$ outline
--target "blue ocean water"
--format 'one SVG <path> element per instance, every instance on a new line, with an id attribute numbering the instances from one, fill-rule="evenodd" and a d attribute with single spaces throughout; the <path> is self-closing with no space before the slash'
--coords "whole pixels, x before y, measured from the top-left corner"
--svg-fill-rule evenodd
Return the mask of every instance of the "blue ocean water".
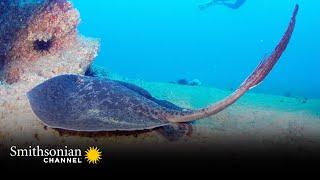
<path id="1" fill-rule="evenodd" d="M 264 82 L 253 91 L 260 93 L 299 96 L 310 98 L 320 98 L 320 82 L 319 78 L 320 56 L 319 50 L 320 34 L 320 15 L 319 11 L 320 1 L 314 0 L 249 0 L 239 9 L 235 10 L 222 6 L 213 6 L 205 10 L 200 10 L 197 5 L 207 0 L 97 0 L 93 1 L 83 0 L 74 0 L 73 2 L 80 12 L 82 21 L 79 29 L 84 35 L 101 39 L 101 49 L 95 64 L 104 67 L 109 71 L 130 78 L 138 78 L 150 81 L 159 81 L 166 82 L 184 78 L 191 79 L 199 79 L 204 85 L 227 89 L 235 88 L 250 74 L 260 61 L 271 52 L 285 31 L 295 4 L 299 2 L 300 8 L 296 29 L 288 48 L 278 64 Z"/>

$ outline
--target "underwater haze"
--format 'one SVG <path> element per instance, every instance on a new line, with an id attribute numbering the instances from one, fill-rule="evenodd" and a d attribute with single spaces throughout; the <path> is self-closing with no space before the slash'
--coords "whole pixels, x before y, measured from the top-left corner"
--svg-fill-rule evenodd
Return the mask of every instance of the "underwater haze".
<path id="1" fill-rule="evenodd" d="M 270 54 L 287 27 L 293 8 L 297 2 L 300 6 L 300 11 L 296 28 L 288 48 L 275 68 L 267 78 L 258 88 L 254 89 L 255 92 L 309 98 L 320 98 L 320 82 L 319 78 L 320 56 L 319 51 L 320 33 L 320 15 L 319 11 L 320 1 L 314 0 L 247 0 L 243 6 L 236 10 L 222 6 L 214 5 L 204 10 L 198 9 L 198 4 L 207 0 L 99 0 L 92 1 L 83 0 L 72 0 L 76 7 L 81 13 L 81 23 L 80 30 L 84 35 L 99 38 L 101 42 L 101 48 L 95 64 L 105 68 L 110 72 L 118 74 L 125 77 L 153 81 L 167 82 L 185 78 L 190 80 L 199 79 L 203 85 L 216 87 L 224 89 L 235 89 L 254 69 L 261 59 Z"/>

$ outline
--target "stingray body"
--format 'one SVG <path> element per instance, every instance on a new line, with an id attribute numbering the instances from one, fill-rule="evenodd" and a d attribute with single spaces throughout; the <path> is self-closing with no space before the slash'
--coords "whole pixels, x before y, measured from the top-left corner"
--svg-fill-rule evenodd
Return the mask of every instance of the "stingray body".
<path id="1" fill-rule="evenodd" d="M 154 98 L 146 91 L 132 84 L 94 77 L 75 75 L 62 75 L 51 79 L 41 84 L 28 93 L 28 97 L 34 111 L 38 116 L 42 120 L 50 127 L 84 131 L 112 131 L 135 130 L 141 130 L 155 128 L 169 124 L 165 117 L 166 113 L 173 112 L 171 113 L 182 111 L 180 108 L 168 102 L 158 100 Z"/>
<path id="2" fill-rule="evenodd" d="M 76 131 L 133 131 L 151 129 L 177 123 L 185 123 L 200 119 L 216 114 L 229 106 L 235 102 L 249 90 L 261 83 L 269 73 L 280 58 L 288 44 L 295 26 L 298 9 L 298 4 L 295 9 L 286 32 L 270 56 L 262 61 L 255 70 L 239 87 L 233 94 L 219 102 L 208 107 L 198 110 L 190 110 L 179 107 L 169 102 L 160 100 L 153 97 L 145 90 L 132 84 L 106 79 L 100 79 L 96 77 L 90 77 L 72 74 L 57 76 L 37 86 L 28 93 L 29 101 L 34 112 L 39 118 L 43 122 L 51 127 Z"/>

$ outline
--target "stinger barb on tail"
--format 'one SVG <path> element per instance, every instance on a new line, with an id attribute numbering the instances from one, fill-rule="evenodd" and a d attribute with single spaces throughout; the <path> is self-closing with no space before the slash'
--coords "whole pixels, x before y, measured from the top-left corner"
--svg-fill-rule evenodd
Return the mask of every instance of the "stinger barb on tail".
<path id="1" fill-rule="evenodd" d="M 206 108 L 195 111 L 191 113 L 185 113 L 183 112 L 179 114 L 173 115 L 168 115 L 167 120 L 174 123 L 179 123 L 188 122 L 199 119 L 205 118 L 215 114 L 221 111 L 234 103 L 243 95 L 249 90 L 253 88 L 263 81 L 278 61 L 285 50 L 289 42 L 295 27 L 296 21 L 296 16 L 300 6 L 296 5 L 288 27 L 285 33 L 280 41 L 274 50 L 269 57 L 263 60 L 254 71 L 239 87 L 236 91 L 226 98 L 221 101 L 214 104 Z"/>

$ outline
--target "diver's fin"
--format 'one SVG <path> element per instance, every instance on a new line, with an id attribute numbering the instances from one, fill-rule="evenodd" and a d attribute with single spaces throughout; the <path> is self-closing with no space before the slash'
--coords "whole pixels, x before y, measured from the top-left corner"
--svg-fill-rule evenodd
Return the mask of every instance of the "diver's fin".
<path id="1" fill-rule="evenodd" d="M 217 3 L 212 0 L 207 2 L 201 3 L 200 3 L 197 5 L 199 9 L 204 10 L 210 7 L 215 4 Z"/>
<path id="2" fill-rule="evenodd" d="M 187 122 L 207 117 L 215 114 L 221 111 L 237 101 L 241 96 L 264 80 L 264 79 L 269 73 L 277 62 L 285 50 L 288 44 L 294 30 L 296 22 L 296 16 L 298 12 L 299 7 L 300 6 L 296 5 L 289 25 L 283 37 L 270 56 L 262 61 L 255 70 L 240 86 L 235 92 L 226 98 L 221 101 L 206 108 L 198 110 L 193 113 L 184 113 L 182 112 L 177 115 L 168 115 L 167 120 L 171 122 Z"/>

